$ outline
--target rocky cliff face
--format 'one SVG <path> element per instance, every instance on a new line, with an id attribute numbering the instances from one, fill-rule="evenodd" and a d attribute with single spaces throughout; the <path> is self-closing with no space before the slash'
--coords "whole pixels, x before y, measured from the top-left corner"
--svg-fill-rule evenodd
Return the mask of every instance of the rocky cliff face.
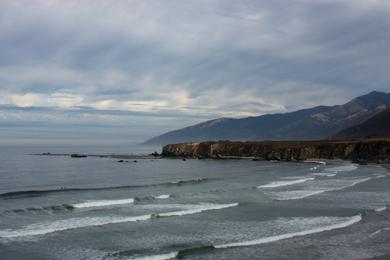
<path id="1" fill-rule="evenodd" d="M 311 159 L 338 159 L 349 160 L 360 163 L 377 162 L 390 163 L 390 139 L 382 140 L 346 141 L 275 141 L 253 142 L 231 142 L 227 141 L 213 142 L 203 142 L 176 144 L 170 144 L 163 147 L 163 156 L 170 157 L 205 158 L 212 158 L 216 159 L 221 158 L 250 157 L 265 160 L 299 161 Z"/>

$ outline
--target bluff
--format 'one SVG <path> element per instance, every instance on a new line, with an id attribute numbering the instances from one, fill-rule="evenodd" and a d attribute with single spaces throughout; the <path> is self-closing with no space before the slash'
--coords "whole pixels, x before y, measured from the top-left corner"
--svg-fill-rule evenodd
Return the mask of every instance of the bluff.
<path id="1" fill-rule="evenodd" d="M 248 157 L 265 160 L 301 161 L 311 159 L 336 159 L 349 160 L 354 162 L 363 163 L 375 162 L 376 163 L 390 163 L 390 139 L 385 139 L 377 140 L 372 139 L 368 140 L 336 141 L 273 141 L 251 142 L 233 142 L 229 141 L 209 142 L 201 142 L 174 144 L 168 144 L 163 147 L 162 155 L 166 157 L 208 158 L 219 159 L 227 158 Z"/>
<path id="2" fill-rule="evenodd" d="M 220 118 L 166 133 L 146 141 L 145 144 L 161 144 L 191 142 L 198 142 L 215 140 L 232 140 L 237 141 L 260 140 L 316 140 L 325 139 L 334 136 L 342 130 L 362 123 L 368 119 L 390 107 L 390 94 L 386 93 L 374 91 L 365 95 L 356 98 L 342 105 L 328 106 L 319 106 L 287 113 L 271 114 L 237 119 L 231 118 Z"/>
<path id="3" fill-rule="evenodd" d="M 384 111 L 379 113 L 375 115 L 371 118 L 361 124 L 346 129 L 342 131 L 333 137 L 335 139 L 349 139 L 380 138 L 390 138 L 390 108 Z"/>

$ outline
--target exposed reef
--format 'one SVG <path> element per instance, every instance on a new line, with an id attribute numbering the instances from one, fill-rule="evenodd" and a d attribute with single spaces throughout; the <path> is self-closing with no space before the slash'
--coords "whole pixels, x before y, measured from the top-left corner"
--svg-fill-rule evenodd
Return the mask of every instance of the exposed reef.
<path id="1" fill-rule="evenodd" d="M 257 160 L 301 161 L 311 159 L 337 159 L 348 160 L 359 163 L 390 163 L 390 139 L 381 139 L 375 140 L 371 139 L 369 140 L 359 140 L 335 141 L 331 140 L 311 141 L 270 141 L 248 142 L 217 141 L 174 144 L 168 144 L 163 147 L 162 155 L 165 157 L 204 158 L 220 159 L 229 158 L 251 158 Z"/>

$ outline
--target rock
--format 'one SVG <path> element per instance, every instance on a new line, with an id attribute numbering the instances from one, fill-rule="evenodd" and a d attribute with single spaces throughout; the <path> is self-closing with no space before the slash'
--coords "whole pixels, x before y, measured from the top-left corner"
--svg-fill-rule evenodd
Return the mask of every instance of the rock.
<path id="1" fill-rule="evenodd" d="M 71 158 L 83 158 L 87 157 L 87 155 L 77 154 L 71 154 L 71 156 L 70 154 Z"/>
<path id="2" fill-rule="evenodd" d="M 381 162 L 390 162 L 390 139 L 383 139 L 381 140 L 365 140 L 343 141 L 322 140 L 320 141 L 273 141 L 251 142 L 232 142 L 228 141 L 212 142 L 203 142 L 176 144 L 170 144 L 163 147 L 162 156 L 166 157 L 193 158 L 209 158 L 216 159 L 232 157 L 255 158 L 254 160 L 264 160 L 303 161 L 309 159 L 337 159 L 348 160 L 360 163 Z"/>
<path id="3" fill-rule="evenodd" d="M 156 151 L 155 151 L 149 155 L 154 156 L 156 157 L 161 155 Z"/>

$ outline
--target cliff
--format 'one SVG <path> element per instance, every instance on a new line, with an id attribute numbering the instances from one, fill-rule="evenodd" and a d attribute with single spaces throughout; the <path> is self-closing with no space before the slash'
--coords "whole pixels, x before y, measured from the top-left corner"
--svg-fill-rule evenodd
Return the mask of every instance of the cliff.
<path id="1" fill-rule="evenodd" d="M 251 142 L 232 142 L 228 141 L 208 142 L 200 142 L 176 144 L 168 144 L 163 147 L 162 155 L 166 157 L 208 158 L 231 158 L 244 157 L 255 158 L 261 160 L 272 160 L 299 161 L 311 159 L 335 159 L 350 160 L 354 162 L 363 163 L 375 162 L 378 163 L 390 163 L 390 139 L 373 140 L 337 141 L 273 141 Z"/>

